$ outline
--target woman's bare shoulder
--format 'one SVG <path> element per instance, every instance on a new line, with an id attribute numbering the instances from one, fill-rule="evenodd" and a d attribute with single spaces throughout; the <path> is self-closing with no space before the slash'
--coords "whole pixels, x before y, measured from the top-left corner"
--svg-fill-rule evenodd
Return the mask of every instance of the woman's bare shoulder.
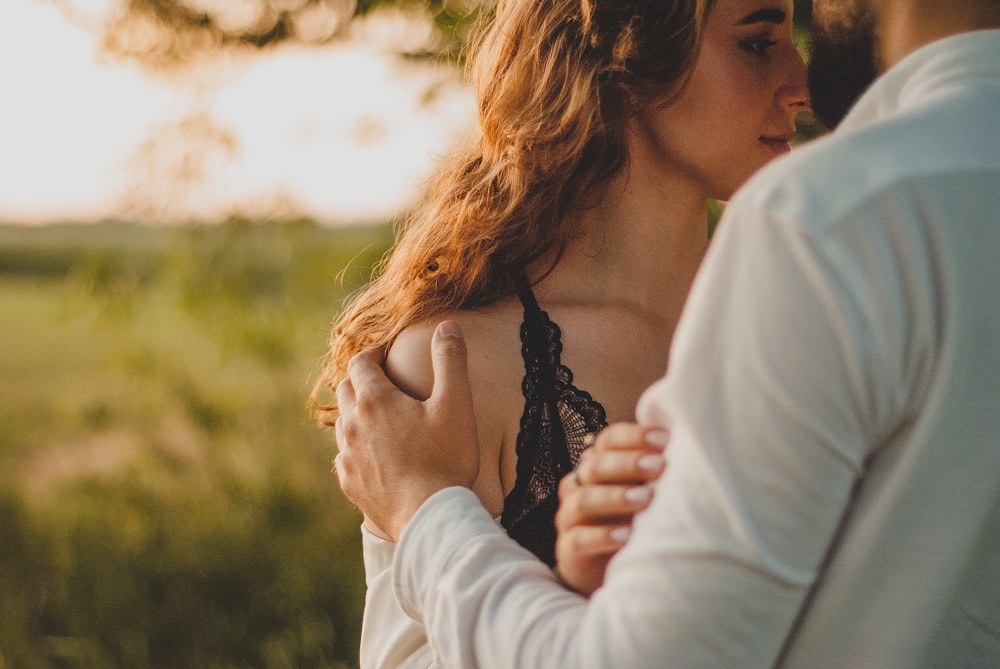
<path id="1" fill-rule="evenodd" d="M 385 366 L 387 375 L 397 386 L 411 396 L 424 400 L 430 395 L 433 384 L 433 372 L 430 354 L 431 340 L 436 323 L 428 322 L 410 326 L 399 335 L 388 350 Z"/>
<path id="2" fill-rule="evenodd" d="M 453 320 L 461 327 L 466 341 L 469 358 L 469 375 L 475 408 L 482 462 L 479 478 L 473 488 L 488 510 L 494 515 L 501 513 L 505 493 L 513 484 L 514 473 L 503 471 L 509 456 L 504 455 L 516 441 L 523 401 L 520 388 L 523 371 L 519 333 L 521 313 L 503 303 L 484 309 L 444 314 L 409 327 L 401 333 L 391 347 L 386 360 L 387 375 L 404 391 L 419 399 L 426 399 L 432 393 L 434 380 L 431 353 L 432 338 L 435 329 L 442 320 Z"/>
<path id="3" fill-rule="evenodd" d="M 469 355 L 469 371 L 473 389 L 492 386 L 492 379 L 508 367 L 511 355 L 517 355 L 520 350 L 518 335 L 520 323 L 520 312 L 514 313 L 507 303 L 503 302 L 487 308 L 446 313 L 407 327 L 392 344 L 386 358 L 386 371 L 392 381 L 409 394 L 420 399 L 426 399 L 433 389 L 433 371 L 431 355 L 431 343 L 434 331 L 440 322 L 451 319 L 462 328 Z"/>

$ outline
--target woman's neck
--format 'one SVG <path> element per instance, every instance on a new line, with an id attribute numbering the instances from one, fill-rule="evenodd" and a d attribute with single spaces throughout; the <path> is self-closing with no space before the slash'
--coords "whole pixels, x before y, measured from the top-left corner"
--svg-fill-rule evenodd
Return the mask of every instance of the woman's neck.
<path id="1" fill-rule="evenodd" d="M 676 320 L 708 244 L 706 199 L 658 181 L 653 171 L 627 168 L 607 185 L 600 203 L 591 209 L 575 214 L 579 219 L 573 223 L 583 233 L 568 244 L 555 267 L 544 283 L 564 294 L 568 291 L 586 301 L 601 300 L 626 303 L 633 308 L 670 321 Z"/>

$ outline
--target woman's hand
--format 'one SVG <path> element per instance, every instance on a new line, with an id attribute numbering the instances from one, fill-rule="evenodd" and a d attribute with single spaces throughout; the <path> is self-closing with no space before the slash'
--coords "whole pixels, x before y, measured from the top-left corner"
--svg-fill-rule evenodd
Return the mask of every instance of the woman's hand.
<path id="1" fill-rule="evenodd" d="M 606 428 L 598 435 L 593 445 L 583 452 L 577 468 L 560 482 L 559 490 L 560 504 L 556 517 L 557 537 L 556 548 L 557 572 L 564 583 L 573 590 L 588 596 L 602 585 L 608 562 L 627 541 L 635 514 L 649 506 L 653 493 L 651 483 L 661 476 L 666 463 L 663 453 L 670 435 L 662 428 L 643 427 L 632 423 L 617 423 Z"/>

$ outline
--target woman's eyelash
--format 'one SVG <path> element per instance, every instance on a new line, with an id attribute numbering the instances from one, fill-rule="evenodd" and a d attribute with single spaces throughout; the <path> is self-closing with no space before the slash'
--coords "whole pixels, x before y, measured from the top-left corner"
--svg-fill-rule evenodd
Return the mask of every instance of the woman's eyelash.
<path id="1" fill-rule="evenodd" d="M 774 46 L 778 43 L 777 40 L 774 40 L 762 37 L 755 37 L 741 41 L 740 44 L 741 48 L 750 53 L 757 55 L 765 55 L 768 49 Z"/>

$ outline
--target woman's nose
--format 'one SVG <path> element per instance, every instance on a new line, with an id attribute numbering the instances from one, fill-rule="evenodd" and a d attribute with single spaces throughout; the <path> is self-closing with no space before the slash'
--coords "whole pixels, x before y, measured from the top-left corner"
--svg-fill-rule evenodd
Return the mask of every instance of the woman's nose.
<path id="1" fill-rule="evenodd" d="M 784 81 L 778 92 L 778 101 L 780 106 L 798 111 L 803 111 L 809 108 L 810 104 L 808 86 L 808 80 L 806 66 L 802 57 L 796 48 L 792 46 L 787 57 L 788 63 Z"/>

